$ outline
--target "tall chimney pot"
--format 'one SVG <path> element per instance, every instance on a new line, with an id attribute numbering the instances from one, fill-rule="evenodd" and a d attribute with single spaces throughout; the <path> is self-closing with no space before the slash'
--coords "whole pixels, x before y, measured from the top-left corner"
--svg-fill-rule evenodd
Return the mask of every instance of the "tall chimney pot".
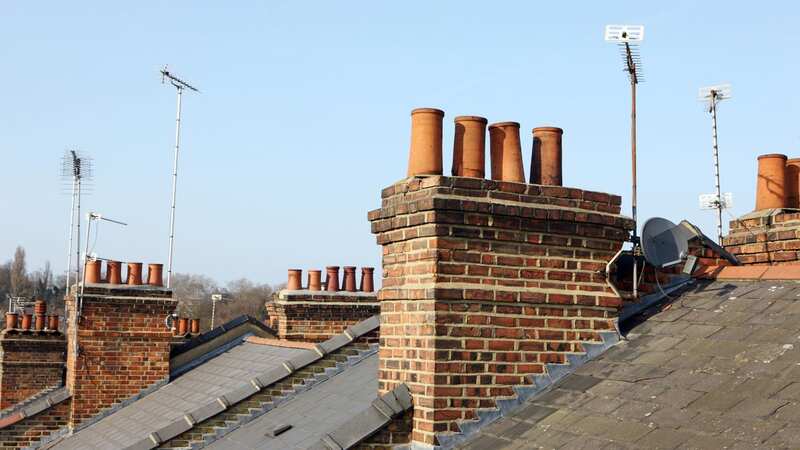
<path id="1" fill-rule="evenodd" d="M 343 290 L 350 292 L 356 292 L 356 266 L 343 266 L 344 273 L 343 280 Z"/>
<path id="2" fill-rule="evenodd" d="M 178 320 L 177 334 L 180 336 L 184 336 L 187 332 L 188 331 L 189 319 L 185 317 L 180 317 Z"/>
<path id="3" fill-rule="evenodd" d="M 27 331 L 31 329 L 33 315 L 29 313 L 23 313 L 22 316 L 21 325 L 20 329 Z"/>
<path id="4" fill-rule="evenodd" d="M 326 291 L 334 292 L 339 291 L 339 266 L 327 266 L 326 269 L 327 273 L 326 284 Z"/>
<path id="5" fill-rule="evenodd" d="M 155 286 L 163 286 L 163 280 L 162 276 L 163 272 L 163 264 L 157 263 L 148 264 L 148 285 Z"/>
<path id="6" fill-rule="evenodd" d="M 140 262 L 132 262 L 127 264 L 127 285 L 142 285 L 142 268 L 143 264 Z"/>
<path id="7" fill-rule="evenodd" d="M 522 158 L 519 129 L 521 125 L 516 122 L 502 122 L 489 125 L 491 162 L 491 180 L 525 183 L 525 178 Z"/>
<path id="8" fill-rule="evenodd" d="M 13 312 L 6 312 L 5 317 L 5 330 L 9 330 L 17 328 L 18 316 L 18 314 Z"/>
<path id="9" fill-rule="evenodd" d="M 780 154 L 765 154 L 758 157 L 758 169 L 756 199 L 756 211 L 760 210 L 774 208 L 782 208 L 786 207 L 786 168 L 787 159 L 786 155 Z"/>
<path id="10" fill-rule="evenodd" d="M 411 143 L 409 155 L 409 163 L 407 176 L 423 175 L 427 174 L 442 175 L 443 171 L 442 156 L 442 121 L 445 114 L 442 110 L 431 108 L 418 108 L 411 112 L 412 123 L 411 136 Z"/>
<path id="11" fill-rule="evenodd" d="M 48 323 L 47 328 L 52 331 L 58 331 L 59 327 L 59 316 L 54 314 L 49 316 L 48 317 Z"/>
<path id="12" fill-rule="evenodd" d="M 458 116 L 454 119 L 455 125 L 452 172 L 453 176 L 459 176 L 477 178 L 484 178 L 485 174 L 485 138 L 487 119 L 479 116 Z"/>
<path id="13" fill-rule="evenodd" d="M 90 260 L 86 262 L 84 278 L 87 284 L 98 283 L 104 282 L 101 278 L 101 270 L 102 260 Z"/>
<path id="14" fill-rule="evenodd" d="M 200 320 L 196 318 L 192 318 L 190 322 L 190 330 L 191 334 L 199 334 L 200 332 Z"/>
<path id="15" fill-rule="evenodd" d="M 302 289 L 301 281 L 302 273 L 302 269 L 288 269 L 288 279 L 286 289 L 289 290 L 298 290 Z"/>
<path id="16" fill-rule="evenodd" d="M 110 284 L 121 284 L 121 263 L 118 261 L 106 261 L 106 282 Z"/>
<path id="17" fill-rule="evenodd" d="M 533 129 L 533 147 L 530 182 L 534 184 L 562 186 L 562 141 L 563 129 L 555 127 L 538 127 Z"/>
<path id="18" fill-rule="evenodd" d="M 360 290 L 363 292 L 374 292 L 374 267 L 362 267 L 362 272 Z"/>
<path id="19" fill-rule="evenodd" d="M 312 291 L 321 291 L 321 270 L 308 270 L 308 289 Z"/>
<path id="20" fill-rule="evenodd" d="M 800 158 L 792 158 L 787 160 L 786 165 L 786 181 L 785 179 L 786 187 L 787 207 L 789 208 L 800 209 Z"/>

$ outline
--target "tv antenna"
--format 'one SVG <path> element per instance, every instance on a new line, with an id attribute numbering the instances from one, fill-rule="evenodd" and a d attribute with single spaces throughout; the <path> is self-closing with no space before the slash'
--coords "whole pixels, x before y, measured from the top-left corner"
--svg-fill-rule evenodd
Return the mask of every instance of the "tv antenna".
<path id="1" fill-rule="evenodd" d="M 622 57 L 624 66 L 623 70 L 627 72 L 631 88 L 631 156 L 632 178 L 632 218 L 635 226 L 631 237 L 633 260 L 633 297 L 638 299 L 638 265 L 637 258 L 641 252 L 640 241 L 637 232 L 637 168 L 636 133 L 637 129 L 636 120 L 636 99 L 637 85 L 644 80 L 642 76 L 641 58 L 638 49 L 638 43 L 643 40 L 644 32 L 644 25 L 606 25 L 604 37 L 606 41 L 617 43 Z"/>
<path id="2" fill-rule="evenodd" d="M 80 288 L 80 293 L 78 307 L 78 315 L 80 315 L 85 285 L 86 285 L 86 269 L 89 259 L 95 260 L 99 259 L 96 254 L 90 252 L 89 246 L 92 224 L 95 221 L 100 221 L 100 220 L 109 222 L 124 226 L 127 226 L 127 223 L 105 217 L 101 214 L 96 212 L 89 212 L 87 215 L 86 240 L 83 261 L 83 277 Z"/>
<path id="3" fill-rule="evenodd" d="M 169 79 L 169 83 L 176 88 L 177 94 L 177 103 L 176 126 L 173 170 L 172 179 L 172 189 L 170 219 L 170 229 L 167 280 L 166 281 L 167 288 L 171 287 L 171 279 L 173 263 L 174 241 L 175 217 L 176 196 L 178 161 L 180 142 L 181 116 L 181 107 L 182 95 L 185 88 L 195 92 L 200 92 L 196 88 L 175 76 L 168 71 L 168 67 L 166 64 L 160 72 L 162 76 L 162 85 Z"/>
<path id="4" fill-rule="evenodd" d="M 717 228 L 718 242 L 721 246 L 723 234 L 722 213 L 724 208 L 730 207 L 730 193 L 723 196 L 721 192 L 717 132 L 717 118 L 716 114 L 718 102 L 732 97 L 730 84 L 723 84 L 700 88 L 698 100 L 708 104 L 708 111 L 712 117 L 712 141 L 715 177 L 715 195 L 708 204 L 709 208 L 717 210 Z"/>
<path id="5" fill-rule="evenodd" d="M 66 289 L 69 290 L 71 277 L 73 270 L 73 248 L 75 249 L 74 256 L 75 282 L 79 282 L 80 272 L 80 223 L 81 195 L 85 192 L 84 187 L 89 187 L 93 174 L 93 159 L 75 150 L 67 150 L 62 158 L 61 171 L 62 178 L 65 182 L 69 181 L 70 185 L 69 190 L 71 194 L 70 223 L 68 241 L 68 262 L 66 272 Z M 73 240 L 77 241 L 73 247 Z"/>

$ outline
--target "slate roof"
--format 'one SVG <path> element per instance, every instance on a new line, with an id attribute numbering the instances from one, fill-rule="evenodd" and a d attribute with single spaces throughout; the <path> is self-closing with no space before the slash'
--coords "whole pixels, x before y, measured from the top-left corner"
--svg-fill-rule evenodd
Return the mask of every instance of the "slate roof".
<path id="1" fill-rule="evenodd" d="M 106 449 L 123 448 L 136 443 L 161 427 L 210 402 L 230 391 L 247 385 L 249 380 L 268 370 L 280 367 L 287 359 L 303 353 L 312 352 L 308 350 L 261 345 L 244 342 L 186 373 L 180 377 L 143 398 L 128 405 L 56 444 L 53 449 Z"/>
<path id="2" fill-rule="evenodd" d="M 289 401 L 282 403 L 274 409 L 225 436 L 206 448 L 216 450 L 239 449 L 270 450 L 294 450 L 307 449 L 317 442 L 326 434 L 338 429 L 352 417 L 368 408 L 376 396 L 378 388 L 377 374 L 378 366 L 378 354 L 374 353 L 348 370 L 346 376 L 340 374 L 333 377 L 328 381 Z M 265 435 L 281 424 L 292 425 L 290 429 L 274 437 Z"/>
<path id="3" fill-rule="evenodd" d="M 800 284 L 795 282 L 704 281 L 696 284 L 649 313 L 647 320 L 622 325 L 629 327 L 628 338 L 595 360 L 588 362 L 547 391 L 529 399 L 515 411 L 485 427 L 460 447 L 466 449 L 492 449 L 580 448 L 603 449 L 653 448 L 710 449 L 800 448 Z"/>

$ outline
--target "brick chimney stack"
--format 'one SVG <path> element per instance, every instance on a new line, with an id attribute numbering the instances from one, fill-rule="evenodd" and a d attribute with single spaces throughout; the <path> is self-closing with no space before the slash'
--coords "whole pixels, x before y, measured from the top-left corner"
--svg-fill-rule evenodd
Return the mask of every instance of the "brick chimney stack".
<path id="1" fill-rule="evenodd" d="M 151 265 L 149 280 L 156 285 L 87 283 L 81 299 L 79 286 L 74 285 L 66 301 L 67 317 L 67 375 L 66 384 L 72 395 L 68 421 L 70 428 L 78 428 L 99 413 L 145 391 L 168 381 L 170 344 L 172 333 L 166 324 L 166 317 L 176 309 L 177 303 L 171 290 L 160 286 L 159 265 Z M 137 282 L 139 264 L 133 264 L 134 272 L 128 274 Z"/>

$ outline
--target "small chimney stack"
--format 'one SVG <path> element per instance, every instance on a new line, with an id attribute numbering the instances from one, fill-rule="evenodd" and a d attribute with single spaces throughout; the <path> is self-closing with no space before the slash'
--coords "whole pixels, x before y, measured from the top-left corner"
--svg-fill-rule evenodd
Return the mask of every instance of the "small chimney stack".
<path id="1" fill-rule="evenodd" d="M 454 119 L 455 127 L 452 172 L 453 176 L 459 176 L 477 178 L 484 178 L 485 174 L 485 139 L 487 119 L 479 116 L 459 116 Z"/>
<path id="2" fill-rule="evenodd" d="M 756 196 L 756 211 L 765 209 L 782 208 L 786 207 L 786 172 L 787 159 L 786 155 L 780 154 L 766 154 L 758 157 L 758 170 Z"/>
<path id="3" fill-rule="evenodd" d="M 411 136 L 411 143 L 409 155 L 409 163 L 407 176 L 424 175 L 439 175 L 443 174 L 442 163 L 442 123 L 444 114 L 442 110 L 431 108 L 418 108 L 411 112 L 412 123 Z"/>
<path id="4" fill-rule="evenodd" d="M 521 125 L 516 122 L 502 122 L 489 125 L 490 141 L 491 163 L 491 180 L 525 183 L 525 178 L 522 158 L 519 129 Z"/>
<path id="5" fill-rule="evenodd" d="M 562 141 L 563 129 L 555 127 L 538 127 L 533 129 L 533 147 L 530 183 L 543 185 L 562 186 Z"/>

